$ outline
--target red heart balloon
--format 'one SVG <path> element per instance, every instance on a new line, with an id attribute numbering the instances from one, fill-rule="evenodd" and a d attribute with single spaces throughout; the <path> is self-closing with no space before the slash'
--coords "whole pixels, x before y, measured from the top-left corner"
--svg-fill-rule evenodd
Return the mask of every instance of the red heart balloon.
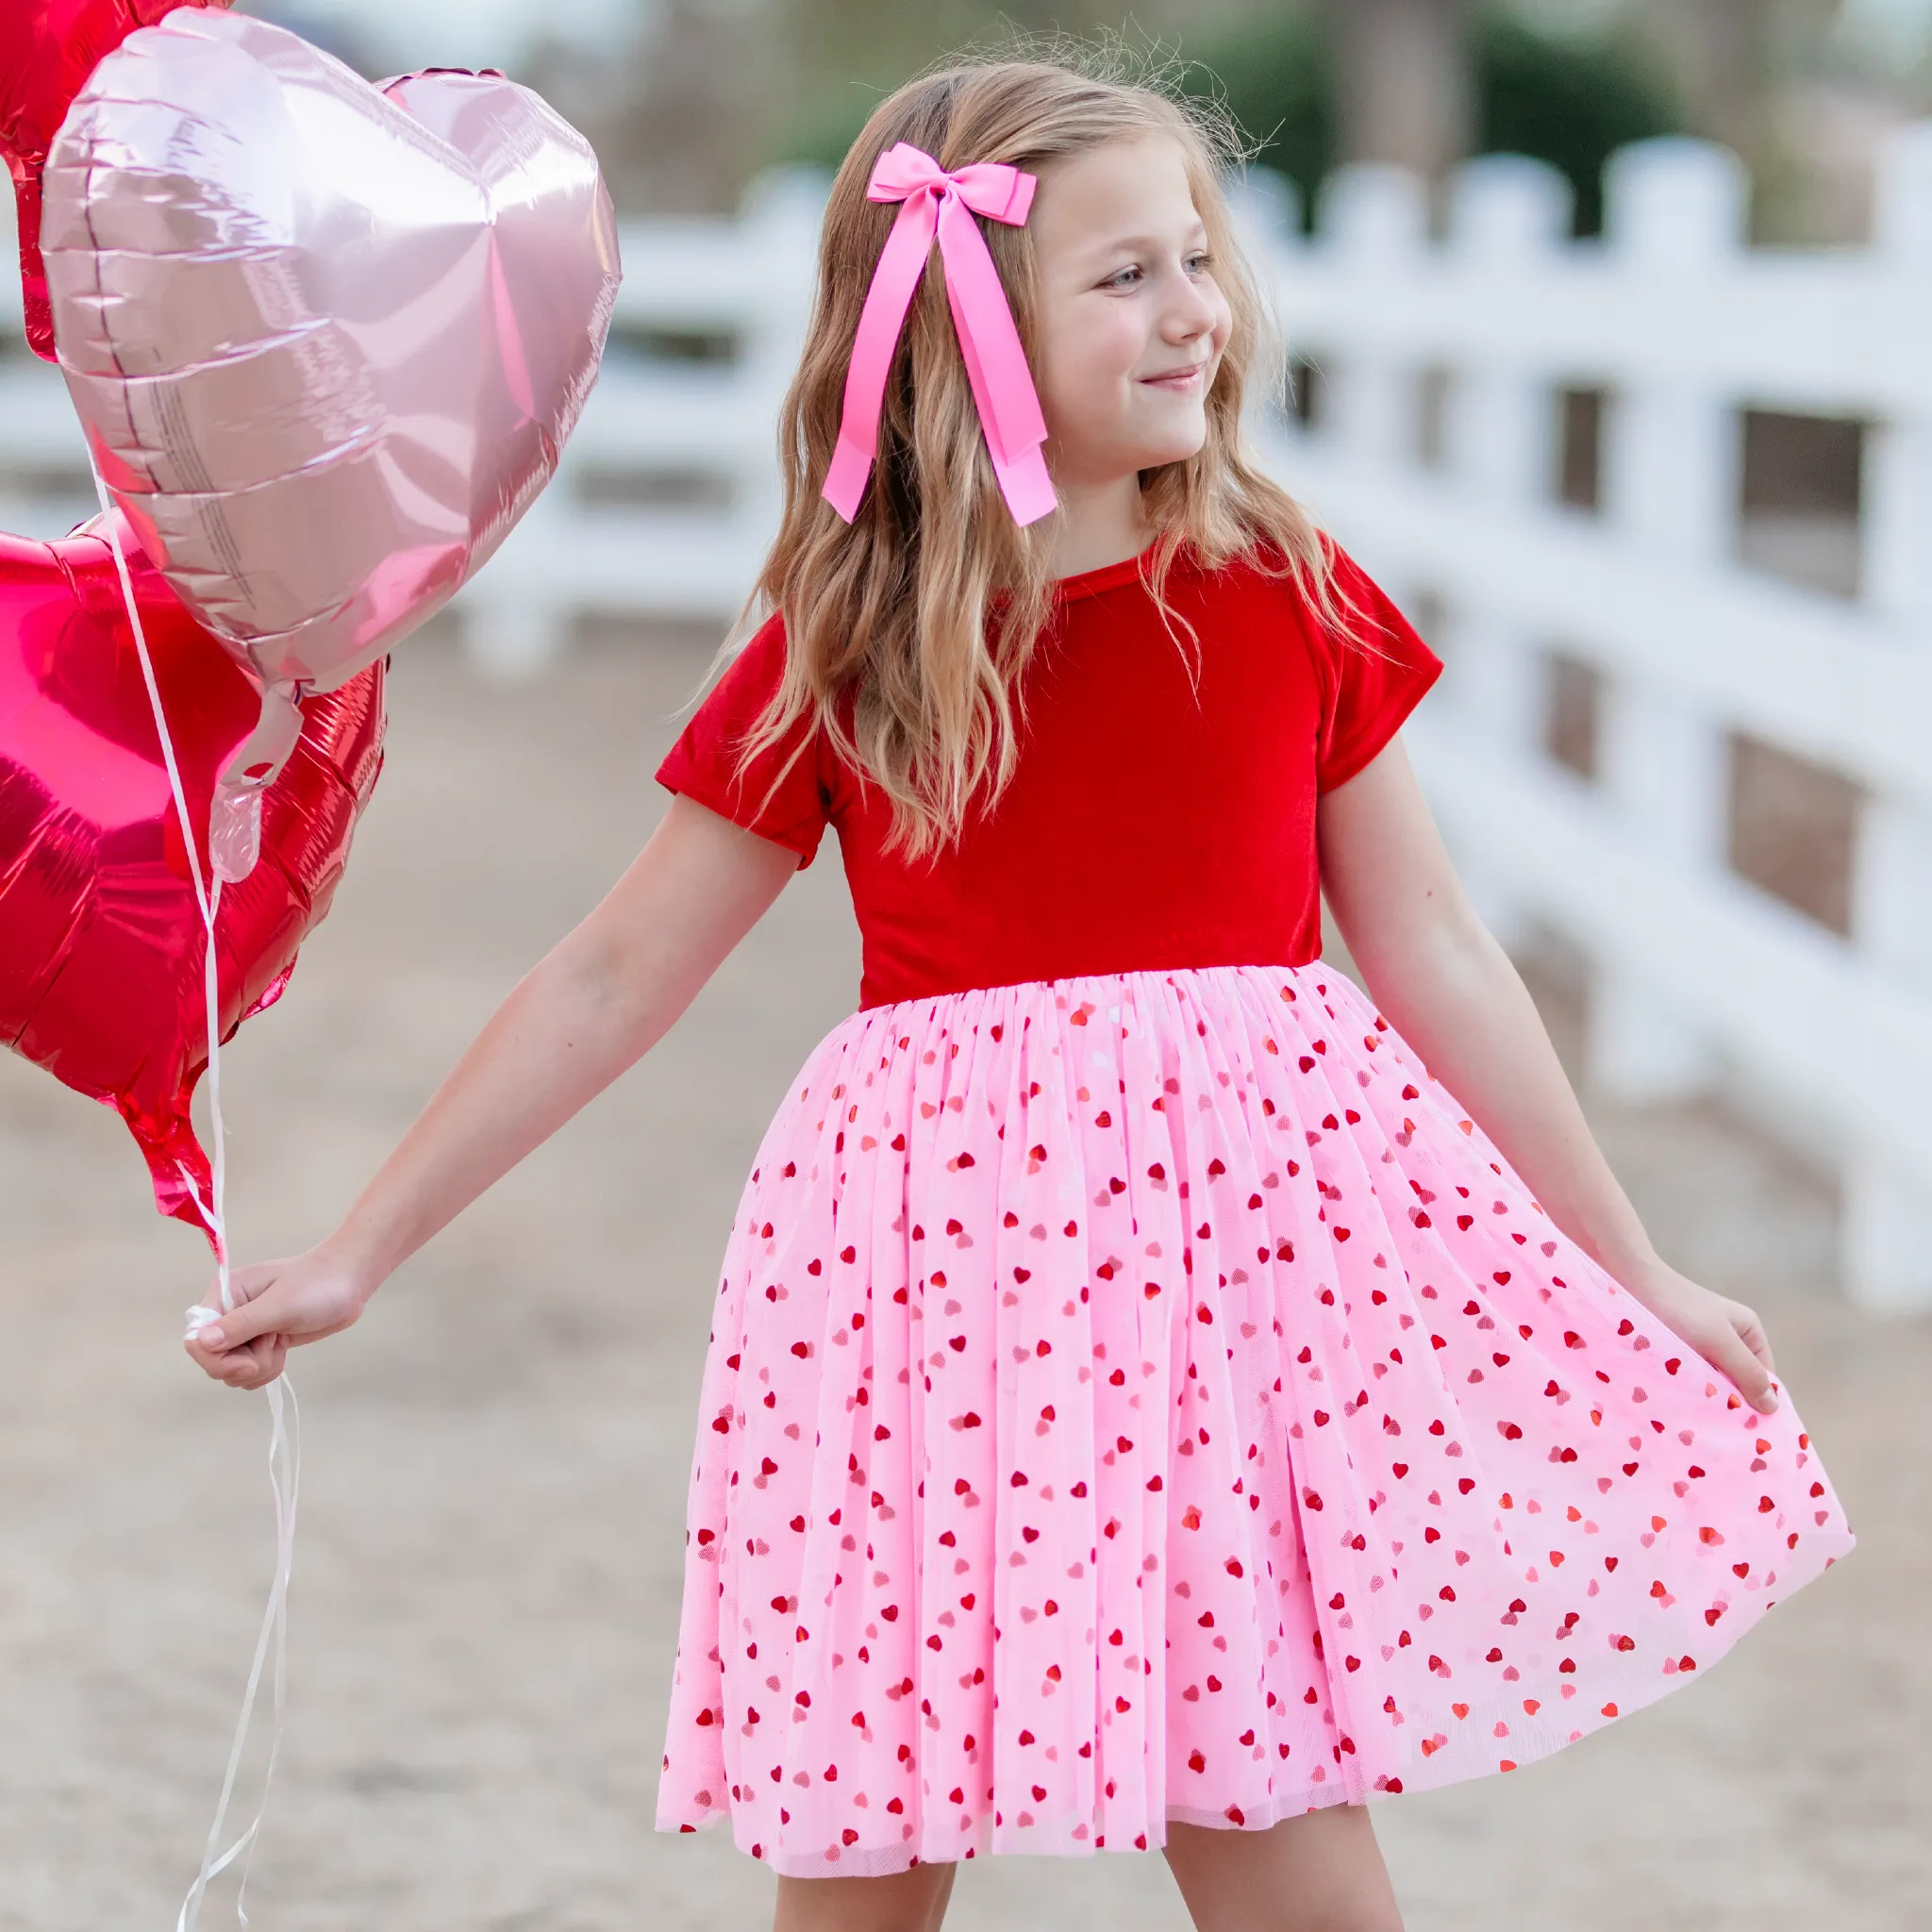
<path id="1" fill-rule="evenodd" d="M 208 1058 L 204 985 L 205 935 L 152 711 L 110 546 L 101 518 L 51 544 L 0 534 L 0 1039 L 73 1088 L 117 1108 L 148 1160 L 160 1211 L 201 1224 L 192 1197 L 209 1198 L 210 1166 L 194 1135 L 189 1106 Z M 305 934 L 325 916 L 382 760 L 385 666 L 379 662 L 330 694 L 306 701 L 300 742 L 264 798 L 260 862 L 246 879 L 224 890 L 216 924 L 223 1037 L 280 994 Z M 217 776 L 256 722 L 259 694 L 221 644 L 184 610 L 122 520 L 120 530 L 205 872 L 208 814 Z"/>
<path id="2" fill-rule="evenodd" d="M 74 99 L 100 60 L 138 27 L 155 24 L 181 5 L 225 8 L 230 0 L 0 0 L 0 145 L 15 185 L 27 340 L 38 356 L 54 359 L 54 339 L 40 246 L 42 171 L 50 145 Z"/>

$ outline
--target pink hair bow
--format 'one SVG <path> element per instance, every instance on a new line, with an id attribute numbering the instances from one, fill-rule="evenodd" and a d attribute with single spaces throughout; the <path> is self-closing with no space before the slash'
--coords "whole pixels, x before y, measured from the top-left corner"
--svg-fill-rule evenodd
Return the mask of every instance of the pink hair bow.
<path id="1" fill-rule="evenodd" d="M 996 477 L 1017 525 L 1028 525 L 1056 508 L 1056 497 L 1041 448 L 1047 432 L 1013 317 L 995 266 L 973 214 L 1014 225 L 1025 224 L 1037 178 L 1006 164 L 979 163 L 947 173 L 923 149 L 900 142 L 878 158 L 870 180 L 868 199 L 902 204 L 876 266 L 857 329 L 845 384 L 841 430 L 822 494 L 849 524 L 856 515 L 874 458 L 885 387 L 903 323 L 937 235 L 952 316 Z"/>

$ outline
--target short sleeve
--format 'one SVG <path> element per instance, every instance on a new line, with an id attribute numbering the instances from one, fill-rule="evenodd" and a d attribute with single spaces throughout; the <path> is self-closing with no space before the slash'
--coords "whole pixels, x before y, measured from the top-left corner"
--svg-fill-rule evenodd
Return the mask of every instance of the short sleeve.
<path id="1" fill-rule="evenodd" d="M 1442 671 L 1442 664 L 1392 602 L 1355 561 L 1338 548 L 1334 554 L 1333 587 L 1343 615 L 1345 635 L 1311 613 L 1314 645 L 1323 686 L 1323 707 L 1317 751 L 1317 791 L 1335 789 L 1362 771 L 1391 741 Z"/>
<path id="2" fill-rule="evenodd" d="M 657 771 L 657 781 L 750 831 L 799 854 L 801 866 L 810 863 L 828 821 L 831 800 L 824 784 L 813 720 L 798 720 L 783 738 L 739 769 L 743 743 L 780 685 L 787 648 L 782 616 L 775 615 L 756 632 L 697 710 Z"/>

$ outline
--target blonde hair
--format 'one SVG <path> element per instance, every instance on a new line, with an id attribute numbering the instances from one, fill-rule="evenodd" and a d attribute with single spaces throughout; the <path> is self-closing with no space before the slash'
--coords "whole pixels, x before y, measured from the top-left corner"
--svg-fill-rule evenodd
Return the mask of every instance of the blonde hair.
<path id="1" fill-rule="evenodd" d="M 806 718 L 824 729 L 839 756 L 891 801 L 894 848 L 921 858 L 958 838 L 975 801 L 990 806 L 1018 762 L 1018 685 L 1052 608 L 1050 520 L 1018 528 L 998 491 L 936 261 L 918 287 L 888 378 L 874 475 L 851 526 L 820 495 L 839 428 L 847 364 L 862 304 L 897 208 L 866 199 L 875 159 L 897 142 L 910 142 L 949 169 L 990 160 L 1027 169 L 1118 142 L 1161 135 L 1178 143 L 1233 325 L 1206 405 L 1208 438 L 1197 456 L 1141 473 L 1142 503 L 1155 537 L 1146 579 L 1172 629 L 1165 581 L 1184 546 L 1210 569 L 1244 554 L 1302 581 L 1326 617 L 1335 617 L 1326 544 L 1304 509 L 1251 462 L 1241 433 L 1244 392 L 1258 365 L 1280 359 L 1252 273 L 1237 249 L 1219 171 L 1241 159 L 1241 141 L 1225 113 L 1122 75 L 1117 49 L 953 63 L 902 86 L 874 111 L 836 175 L 824 214 L 808 347 L 781 408 L 784 517 L 754 592 L 754 604 L 783 613 L 788 649 L 781 684 L 743 743 L 740 772 Z M 1024 227 L 980 224 L 1031 358 L 1037 308 L 1032 243 Z"/>

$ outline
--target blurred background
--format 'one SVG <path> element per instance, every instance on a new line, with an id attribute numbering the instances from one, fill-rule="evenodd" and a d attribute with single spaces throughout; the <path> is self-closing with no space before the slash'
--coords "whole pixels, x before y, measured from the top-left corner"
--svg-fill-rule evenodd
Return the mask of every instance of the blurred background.
<path id="1" fill-rule="evenodd" d="M 602 381 L 554 487 L 458 604 L 396 655 L 390 763 L 339 898 L 283 1001 L 230 1051 L 231 1206 L 242 1255 L 280 1252 L 323 1234 L 497 999 L 614 878 L 663 808 L 650 775 L 733 623 L 776 515 L 772 421 L 802 338 L 825 174 L 882 94 L 949 49 L 1024 32 L 1095 36 L 1233 110 L 1253 143 L 1236 206 L 1289 352 L 1252 425 L 1273 470 L 1390 586 L 1450 666 L 1407 737 L 1433 805 L 1482 908 L 1521 963 L 1617 1170 L 1672 1260 L 1762 1307 L 1863 1544 L 1706 1681 L 1528 1774 L 1381 1807 L 1377 1820 L 1415 1926 L 1904 1931 L 1932 1906 L 1924 1387 L 1932 1358 L 1932 0 L 1326 0 L 1323 3 L 924 0 L 260 0 L 263 10 L 375 76 L 418 65 L 496 65 L 537 87 L 596 142 L 622 214 L 626 277 Z M 370 1321 L 301 1368 L 311 1433 L 286 1766 L 257 1882 L 263 1926 L 561 1932 L 759 1924 L 770 1883 L 720 1838 L 659 1840 L 647 1831 L 675 1625 L 683 1498 L 711 1283 L 742 1173 L 791 1073 L 856 996 L 857 941 L 835 865 L 808 871 L 657 1054 L 401 1274 Z M 11 1058 L 0 1065 L 0 1932 L 166 1922 L 205 1828 L 268 1563 L 258 1409 L 201 1387 L 173 1352 L 177 1312 L 205 1284 L 193 1238 L 156 1220 L 118 1124 Z M 53 535 L 90 511 L 85 461 L 58 375 L 26 355 L 10 278 L 0 277 L 0 528 Z M 966 1874 L 954 1925 L 1180 1927 L 1181 1906 L 1157 1859 L 1017 1863 Z"/>
<path id="2" fill-rule="evenodd" d="M 1885 131 L 1932 105 L 1932 6 L 1925 0 L 1527 0 L 1490 7 L 1474 0 L 1153 0 L 1129 11 L 1094 0 L 1065 6 L 1029 0 L 1000 8 L 958 0 L 560 0 L 538 9 L 505 0 L 275 0 L 260 8 L 372 73 L 439 60 L 492 61 L 538 86 L 594 137 L 625 213 L 728 212 L 758 168 L 781 161 L 836 162 L 878 97 L 941 54 L 1011 30 L 1113 34 L 1202 65 L 1198 85 L 1224 91 L 1266 161 L 1311 191 L 1340 159 L 1399 161 L 1437 177 L 1468 155 L 1500 151 L 1535 155 L 1561 167 L 1579 192 L 1578 231 L 1595 228 L 1599 170 L 1615 145 L 1664 132 L 1690 132 L 1724 142 L 1744 157 L 1753 175 L 1753 235 L 1767 242 L 1858 242 L 1868 231 L 1874 160 Z"/>

